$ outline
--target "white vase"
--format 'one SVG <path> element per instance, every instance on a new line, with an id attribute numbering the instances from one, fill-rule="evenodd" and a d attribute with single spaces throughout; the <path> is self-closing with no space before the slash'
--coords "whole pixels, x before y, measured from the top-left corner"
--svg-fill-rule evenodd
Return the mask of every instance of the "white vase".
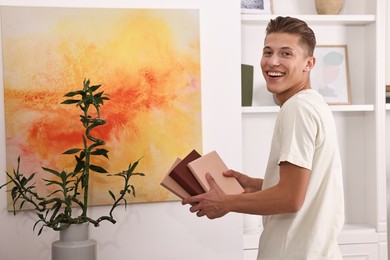
<path id="1" fill-rule="evenodd" d="M 96 241 L 89 239 L 89 223 L 84 223 L 82 224 L 74 224 L 70 225 L 66 230 L 60 231 L 60 239 L 52 243 L 52 260 L 97 260 L 97 248 Z"/>
<path id="2" fill-rule="evenodd" d="M 343 8 L 344 4 L 344 0 L 315 0 L 315 4 L 316 8 L 318 14 L 322 14 L 335 15 L 340 13 Z"/>

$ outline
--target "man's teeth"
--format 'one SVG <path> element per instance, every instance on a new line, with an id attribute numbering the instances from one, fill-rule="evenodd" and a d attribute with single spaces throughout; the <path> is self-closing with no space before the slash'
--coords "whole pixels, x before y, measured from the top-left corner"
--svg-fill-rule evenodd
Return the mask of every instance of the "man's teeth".
<path id="1" fill-rule="evenodd" d="M 268 72 L 268 75 L 274 77 L 278 77 L 284 75 L 282 73 L 278 72 Z"/>

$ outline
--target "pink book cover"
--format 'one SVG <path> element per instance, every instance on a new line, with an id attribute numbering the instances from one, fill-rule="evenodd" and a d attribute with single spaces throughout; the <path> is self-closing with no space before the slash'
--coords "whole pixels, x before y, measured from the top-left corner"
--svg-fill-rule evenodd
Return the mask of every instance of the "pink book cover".
<path id="1" fill-rule="evenodd" d="M 171 178 L 169 174 L 181 161 L 181 159 L 179 158 L 177 158 L 171 167 L 166 175 L 161 182 L 160 185 L 164 187 L 182 199 L 186 198 L 190 196 L 190 194 L 181 187 L 176 181 Z"/>
<path id="2" fill-rule="evenodd" d="M 244 192 L 244 190 L 237 180 L 232 177 L 227 177 L 223 176 L 223 172 L 227 171 L 229 169 L 216 151 L 213 151 L 187 164 L 188 167 L 201 185 L 204 190 L 207 191 L 210 189 L 209 185 L 206 179 L 206 173 L 210 173 L 217 183 L 222 189 L 226 194 L 239 194 Z"/>

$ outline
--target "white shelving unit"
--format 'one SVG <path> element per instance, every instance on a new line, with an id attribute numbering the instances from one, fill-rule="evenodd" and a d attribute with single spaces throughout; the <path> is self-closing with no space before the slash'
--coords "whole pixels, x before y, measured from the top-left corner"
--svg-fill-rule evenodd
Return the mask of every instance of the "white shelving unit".
<path id="1" fill-rule="evenodd" d="M 313 7 L 300 11 L 298 0 L 289 2 L 274 0 L 275 15 L 241 14 L 242 40 L 242 63 L 254 65 L 254 95 L 252 107 L 242 107 L 243 144 L 243 172 L 255 177 L 263 177 L 270 147 L 273 127 L 279 107 L 275 105 L 271 94 L 267 92 L 260 68 L 260 61 L 266 25 L 270 19 L 278 15 L 293 16 L 306 21 L 316 34 L 318 45 L 335 45 L 346 44 L 348 49 L 352 104 L 332 106 L 338 132 L 343 168 L 345 193 L 346 217 L 345 225 L 339 237 L 339 243 L 345 259 L 360 259 L 365 256 L 365 259 L 387 259 L 386 164 L 385 130 L 386 126 L 386 110 L 390 109 L 385 103 L 385 53 L 384 34 L 386 0 L 355 0 L 353 4 L 346 4 L 341 15 L 317 15 Z M 256 259 L 258 242 L 261 231 L 261 217 L 253 216 L 246 216 L 244 226 L 244 259 Z M 284 10 L 278 10 L 278 5 L 283 6 Z M 295 11 L 289 14 L 289 9 Z"/>
<path id="2" fill-rule="evenodd" d="M 303 20 L 311 23 L 328 25 L 332 24 L 341 25 L 339 24 L 354 25 L 364 25 L 376 22 L 375 21 L 375 15 L 299 15 L 299 18 Z M 245 14 L 241 14 L 241 22 L 263 22 L 268 21 L 278 15 L 267 15 Z"/>
<path id="3" fill-rule="evenodd" d="M 375 106 L 372 104 L 370 105 L 333 105 L 331 106 L 331 110 L 335 112 L 341 112 L 354 111 L 356 112 L 361 111 L 359 112 L 368 111 L 374 111 Z M 266 106 L 246 107 L 242 107 L 242 113 L 272 113 L 277 112 L 281 109 L 279 107 L 275 105 L 276 106 Z M 386 104 L 386 109 L 390 109 L 390 104 Z"/>

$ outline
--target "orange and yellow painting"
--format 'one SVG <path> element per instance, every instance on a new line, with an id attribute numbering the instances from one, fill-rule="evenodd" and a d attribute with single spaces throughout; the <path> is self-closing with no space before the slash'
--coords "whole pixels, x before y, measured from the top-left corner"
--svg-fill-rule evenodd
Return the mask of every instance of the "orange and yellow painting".
<path id="1" fill-rule="evenodd" d="M 59 170 L 74 170 L 74 157 L 61 154 L 68 149 L 82 146 L 83 127 L 80 122 L 80 111 L 76 106 L 59 104 L 64 100 L 64 94 L 82 88 L 84 79 L 90 79 L 92 85 L 102 84 L 101 89 L 111 98 L 101 108 L 101 116 L 108 121 L 98 132 L 105 141 L 109 156 L 104 166 L 108 172 L 115 173 L 127 168 L 130 163 L 142 158 L 136 171 L 145 173 L 145 177 L 132 177 L 132 183 L 136 189 L 136 198 L 127 198 L 128 203 L 177 200 L 175 196 L 159 184 L 176 158 L 184 156 L 192 149 L 202 150 L 200 64 L 199 11 L 179 9 L 119 9 L 24 7 L 1 7 L 2 25 L 3 68 L 6 132 L 6 168 L 10 173 L 17 164 L 17 157 L 21 157 L 21 172 L 27 175 L 37 172 L 37 185 L 40 192 L 49 192 L 39 179 L 46 176 L 41 166 Z M 93 174 L 90 200 L 92 205 L 106 205 L 112 201 L 107 189 L 115 189 L 116 179 Z"/>

